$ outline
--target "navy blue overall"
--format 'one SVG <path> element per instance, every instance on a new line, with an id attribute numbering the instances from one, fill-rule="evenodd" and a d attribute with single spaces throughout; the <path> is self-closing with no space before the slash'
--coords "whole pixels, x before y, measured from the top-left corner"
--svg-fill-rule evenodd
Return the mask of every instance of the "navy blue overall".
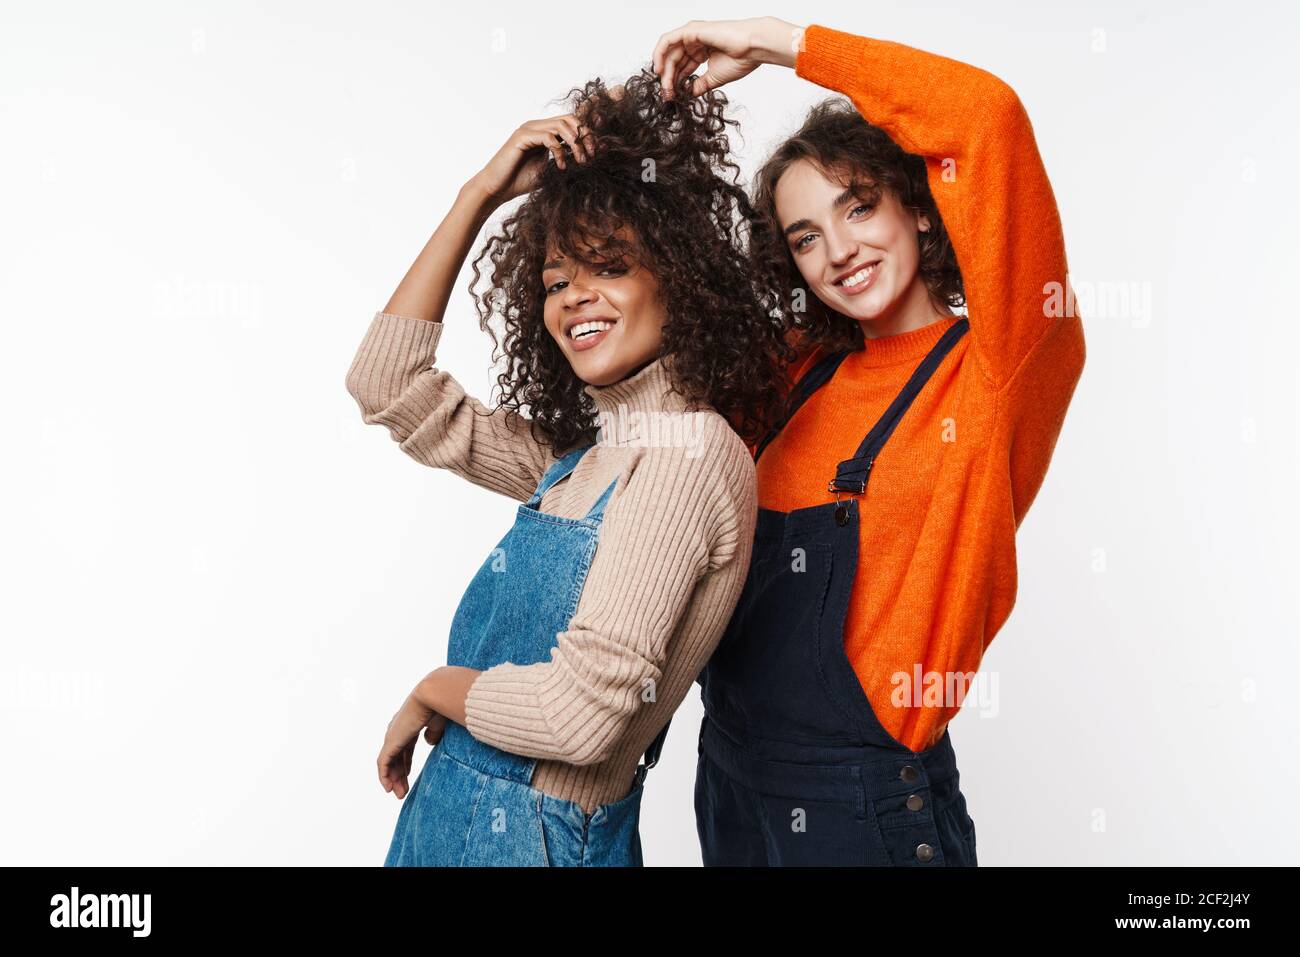
<path id="1" fill-rule="evenodd" d="M 918 754 L 902 745 L 882 727 L 844 650 L 844 627 L 852 585 L 859 569 L 859 495 L 865 492 L 872 465 L 907 408 L 969 325 L 964 318 L 945 332 L 862 442 L 853 458 L 840 463 L 829 487 L 838 500 L 785 512 L 759 508 L 752 562 L 742 596 L 715 653 L 700 676 L 705 713 L 700 732 L 695 793 L 697 828 L 705 865 L 874 865 L 975 866 L 974 822 L 967 813 L 949 731 L 932 747 Z M 755 459 L 804 402 L 831 377 L 849 352 L 838 352 L 816 363 L 796 384 L 785 420 L 769 432 L 756 450 Z"/>
<path id="2" fill-rule="evenodd" d="M 580 804 L 547 794 L 531 785 L 536 759 L 503 751 L 476 739 L 460 724 L 448 721 L 442 739 L 429 754 L 399 813 L 384 866 L 642 866 L 639 813 L 646 768 L 654 763 L 663 739 L 662 732 L 635 773 L 627 796 L 586 812 Z M 525 665 L 550 660 L 550 652 L 575 613 L 597 545 L 604 510 L 618 480 L 610 484 L 583 518 L 564 518 L 539 511 L 544 492 L 572 472 L 589 445 L 558 459 L 545 473 L 530 500 L 518 507 L 516 521 L 473 578 L 452 621 L 447 663 L 482 670 L 503 662 Z"/>

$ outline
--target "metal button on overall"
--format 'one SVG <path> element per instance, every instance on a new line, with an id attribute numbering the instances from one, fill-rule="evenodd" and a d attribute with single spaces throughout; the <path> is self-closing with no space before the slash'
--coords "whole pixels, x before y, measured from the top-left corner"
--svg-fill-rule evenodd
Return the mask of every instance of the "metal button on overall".
<path id="1" fill-rule="evenodd" d="M 403 801 L 384 866 L 510 865 L 515 866 L 640 866 L 642 862 L 638 827 L 645 766 L 639 766 L 625 796 L 586 813 L 581 805 L 545 793 L 530 784 L 537 760 L 500 750 L 474 738 L 462 725 L 450 721 Z M 569 626 L 596 550 L 602 518 L 617 481 L 608 486 L 584 517 L 572 519 L 540 513 L 540 502 L 546 490 L 572 472 L 590 445 L 561 457 L 546 471 L 529 501 L 518 508 L 516 521 L 474 576 L 452 620 L 447 664 L 485 670 L 503 662 L 526 665 L 549 660 L 558 634 Z"/>
<path id="2" fill-rule="evenodd" d="M 916 753 L 892 737 L 878 719 L 844 650 L 844 628 L 853 583 L 860 567 L 869 574 L 870 555 L 859 555 L 862 504 L 871 468 L 905 412 L 970 324 L 963 318 L 946 329 L 850 459 L 841 462 L 826 488 L 833 501 L 785 512 L 759 507 L 751 565 L 742 594 L 720 643 L 700 677 L 705 714 L 700 731 L 695 796 L 697 829 L 705 865 L 974 865 L 973 849 L 964 837 L 965 802 L 960 797 L 955 753 L 947 729 L 930 749 Z M 755 459 L 816 390 L 830 380 L 849 353 L 839 352 L 820 359 L 796 384 L 786 418 L 757 445 Z"/>

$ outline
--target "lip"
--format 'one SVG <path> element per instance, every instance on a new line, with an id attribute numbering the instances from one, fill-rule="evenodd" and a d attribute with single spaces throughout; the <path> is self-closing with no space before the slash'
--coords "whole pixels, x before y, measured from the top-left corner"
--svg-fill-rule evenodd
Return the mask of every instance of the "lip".
<path id="1" fill-rule="evenodd" d="M 588 350 L 597 346 L 616 328 L 619 321 L 617 318 L 597 315 L 580 315 L 572 318 L 564 323 L 563 328 L 564 339 L 568 347 L 575 352 Z M 579 324 L 590 321 L 603 321 L 615 323 L 610 329 L 585 338 L 581 340 L 572 340 L 569 335 L 570 330 Z"/>
<path id="2" fill-rule="evenodd" d="M 833 284 L 840 294 L 846 296 L 854 296 L 863 293 L 874 285 L 880 273 L 880 267 L 881 260 L 875 260 L 856 265 L 843 273 L 834 280 Z M 874 265 L 875 269 L 866 281 L 854 287 L 846 287 L 840 284 L 842 280 L 855 274 L 860 271 Z"/>
<path id="3" fill-rule="evenodd" d="M 603 321 L 618 322 L 615 317 L 606 316 L 594 314 L 582 314 L 577 316 L 571 317 L 563 323 L 562 330 L 566 338 L 570 330 L 576 325 L 583 322 L 594 321 Z"/>

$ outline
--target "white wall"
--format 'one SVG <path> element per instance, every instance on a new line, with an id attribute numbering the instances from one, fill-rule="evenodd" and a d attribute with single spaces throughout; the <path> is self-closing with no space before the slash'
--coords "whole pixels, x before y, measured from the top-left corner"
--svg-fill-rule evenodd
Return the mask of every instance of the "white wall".
<path id="1" fill-rule="evenodd" d="M 406 459 L 381 427 L 365 427 L 342 381 L 356 345 L 460 187 L 523 119 L 560 112 L 553 100 L 590 75 L 625 76 L 647 59 L 658 35 L 692 17 L 776 16 L 903 42 L 983 66 L 1012 83 L 1028 108 L 1061 209 L 1075 287 L 1138 289 L 1138 310 L 1095 309 L 1087 318 L 1088 361 L 1046 482 L 1019 535 L 1020 600 L 984 660 L 998 687 L 996 716 L 964 711 L 951 726 L 983 864 L 1273 864 L 1296 861 L 1300 836 L 1273 825 L 1276 796 L 1295 793 L 1298 719 L 1286 681 L 1297 670 L 1296 549 L 1300 425 L 1296 309 L 1284 299 L 1297 254 L 1296 7 L 1293 3 L 829 4 L 483 5 L 159 2 L 115 8 L 89 3 L 6 5 L 0 23 L 0 291 L 5 367 L 0 390 L 8 452 L 0 493 L 0 750 L 7 766 L 0 843 L 5 864 L 380 864 L 399 806 L 377 783 L 374 761 L 389 717 L 418 677 L 444 660 L 446 629 L 464 585 L 511 518 L 515 504 Z M 691 693 L 648 785 L 642 829 L 648 865 L 699 864 L 691 802 L 699 696 Z M 773 67 L 730 89 L 741 110 L 747 172 L 825 91 Z M 487 400 L 489 347 L 463 290 L 453 298 L 439 361 Z"/>

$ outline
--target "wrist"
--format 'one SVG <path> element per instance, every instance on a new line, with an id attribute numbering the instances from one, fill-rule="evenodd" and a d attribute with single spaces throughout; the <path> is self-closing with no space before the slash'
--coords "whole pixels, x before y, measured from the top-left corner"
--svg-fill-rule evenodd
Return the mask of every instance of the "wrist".
<path id="1" fill-rule="evenodd" d="M 764 63 L 794 68 L 798 50 L 802 45 L 804 27 L 773 17 L 759 18 L 752 41 L 754 58 Z"/>
<path id="2" fill-rule="evenodd" d="M 434 711 L 438 710 L 437 704 L 439 695 L 439 680 L 438 676 L 440 669 L 435 669 L 420 680 L 411 694 L 411 698 L 423 707 Z"/>
<path id="3" fill-rule="evenodd" d="M 483 218 L 489 216 L 501 203 L 501 199 L 490 190 L 477 174 L 467 181 L 461 188 L 458 195 L 458 201 L 467 205 Z"/>
<path id="4" fill-rule="evenodd" d="M 429 673 L 421 680 L 412 696 L 426 707 L 451 721 L 464 725 L 466 720 L 466 699 L 474 682 L 482 672 L 468 667 L 445 665 Z"/>

